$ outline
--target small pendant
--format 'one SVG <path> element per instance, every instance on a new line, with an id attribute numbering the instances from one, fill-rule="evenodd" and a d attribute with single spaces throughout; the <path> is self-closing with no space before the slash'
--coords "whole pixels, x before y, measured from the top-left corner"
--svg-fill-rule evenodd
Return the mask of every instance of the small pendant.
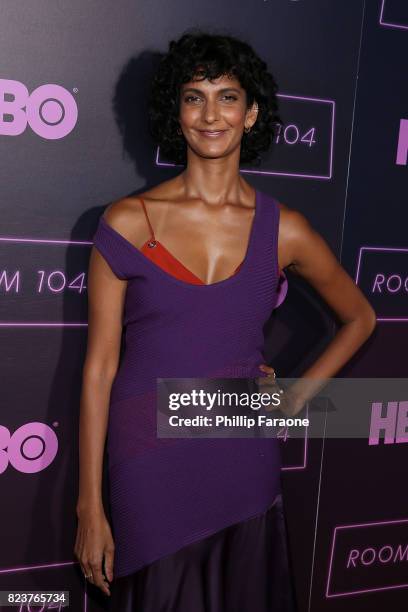
<path id="1" fill-rule="evenodd" d="M 147 245 L 149 248 L 153 248 L 157 246 L 157 242 L 153 240 L 147 243 Z"/>

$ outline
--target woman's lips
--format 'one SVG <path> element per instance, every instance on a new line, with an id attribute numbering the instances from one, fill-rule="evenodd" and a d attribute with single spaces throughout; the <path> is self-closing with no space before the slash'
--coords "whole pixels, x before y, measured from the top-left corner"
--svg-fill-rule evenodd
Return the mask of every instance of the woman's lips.
<path id="1" fill-rule="evenodd" d="M 200 134 L 206 137 L 212 138 L 216 138 L 222 136 L 225 132 L 226 130 L 213 131 L 209 131 L 199 130 Z"/>

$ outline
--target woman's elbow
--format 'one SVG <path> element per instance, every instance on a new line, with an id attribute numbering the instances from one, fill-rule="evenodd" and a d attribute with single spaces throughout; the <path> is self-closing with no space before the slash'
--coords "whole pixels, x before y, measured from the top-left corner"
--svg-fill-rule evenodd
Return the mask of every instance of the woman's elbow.
<path id="1" fill-rule="evenodd" d="M 367 338 L 371 336 L 375 329 L 377 325 L 377 318 L 376 313 L 372 306 L 367 302 L 366 308 L 365 308 L 363 313 L 357 318 L 360 324 L 362 329 L 365 331 Z"/>
<path id="2" fill-rule="evenodd" d="M 118 367 L 118 359 L 108 359 L 100 360 L 95 360 L 85 361 L 82 373 L 82 379 L 93 384 L 107 383 L 111 384 L 116 375 Z"/>

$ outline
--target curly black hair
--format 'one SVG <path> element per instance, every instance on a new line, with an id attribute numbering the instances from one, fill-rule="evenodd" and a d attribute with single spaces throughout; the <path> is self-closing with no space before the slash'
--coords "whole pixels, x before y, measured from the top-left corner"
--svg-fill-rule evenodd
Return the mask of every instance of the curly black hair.
<path id="1" fill-rule="evenodd" d="M 272 74 L 268 71 L 267 64 L 259 57 L 248 43 L 230 35 L 212 34 L 195 28 L 186 32 L 177 40 L 171 40 L 167 54 L 161 54 L 159 65 L 151 83 L 148 104 L 149 131 L 165 157 L 177 164 L 186 164 L 187 148 L 184 136 L 178 133 L 179 121 L 180 86 L 198 76 L 203 78 L 214 79 L 223 75 L 236 76 L 247 96 L 247 109 L 257 100 L 258 105 L 257 119 L 249 133 L 244 133 L 241 143 L 240 162 L 251 162 L 260 163 L 260 152 L 270 149 L 275 133 L 275 124 L 283 124 L 278 112 L 277 91 L 278 87 Z"/>

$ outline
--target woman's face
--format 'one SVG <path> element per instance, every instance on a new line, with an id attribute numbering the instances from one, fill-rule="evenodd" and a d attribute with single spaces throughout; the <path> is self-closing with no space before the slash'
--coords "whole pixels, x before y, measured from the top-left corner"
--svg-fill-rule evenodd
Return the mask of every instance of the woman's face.
<path id="1" fill-rule="evenodd" d="M 245 127 L 250 127 L 255 123 L 257 112 L 257 106 L 255 101 L 251 109 L 247 109 L 246 91 L 242 88 L 237 78 L 224 75 L 212 81 L 195 79 L 181 86 L 179 122 L 181 129 L 189 147 L 198 155 L 204 157 L 224 157 L 240 146 L 243 133 Z"/>

